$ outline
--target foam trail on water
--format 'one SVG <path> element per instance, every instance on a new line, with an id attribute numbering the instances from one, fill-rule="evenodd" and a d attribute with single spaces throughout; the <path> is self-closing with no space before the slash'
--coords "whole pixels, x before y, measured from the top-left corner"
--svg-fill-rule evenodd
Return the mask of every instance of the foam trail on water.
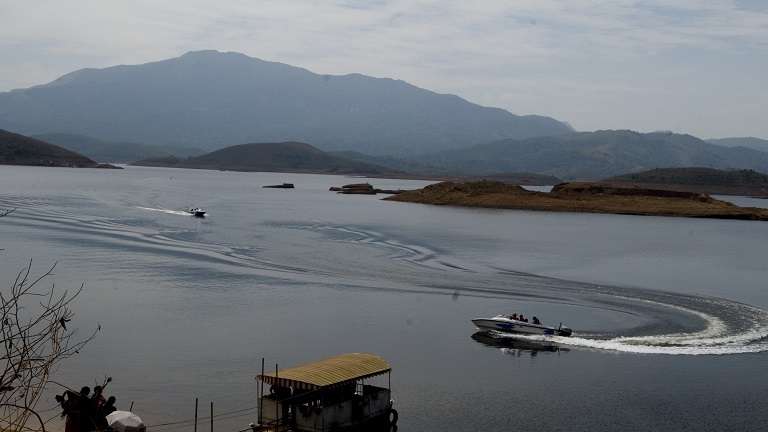
<path id="1" fill-rule="evenodd" d="M 533 341 L 544 341 L 571 346 L 631 353 L 677 355 L 718 355 L 768 352 L 768 312 L 758 308 L 740 304 L 738 308 L 740 313 L 749 319 L 750 325 L 742 329 L 732 329 L 720 318 L 703 312 L 674 305 L 664 305 L 699 317 L 707 323 L 706 328 L 696 332 L 638 336 L 621 336 L 605 339 L 574 336 L 570 337 L 535 335 L 523 335 L 497 334 L 498 337 L 512 338 Z"/>
<path id="2" fill-rule="evenodd" d="M 418 245 L 411 242 L 399 240 L 388 234 L 363 227 L 342 226 L 325 224 L 301 225 L 275 223 L 272 225 L 296 229 L 320 232 L 331 234 L 340 234 L 343 240 L 358 244 L 363 244 L 386 249 L 391 251 L 390 258 L 410 263 L 417 266 L 443 270 L 455 270 L 467 272 L 473 272 L 462 263 L 454 262 L 447 257 L 443 256 L 437 251 L 425 245 Z"/>
<path id="3" fill-rule="evenodd" d="M 188 212 L 176 210 L 157 208 L 143 207 L 137 206 L 136 208 L 144 210 L 159 212 L 170 214 L 188 216 L 189 214 Z"/>

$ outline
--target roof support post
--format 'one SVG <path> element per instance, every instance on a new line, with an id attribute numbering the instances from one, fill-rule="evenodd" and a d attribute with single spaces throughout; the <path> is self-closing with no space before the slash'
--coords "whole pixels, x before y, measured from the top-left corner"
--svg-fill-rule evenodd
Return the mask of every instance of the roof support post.
<path id="1" fill-rule="evenodd" d="M 272 385 L 276 388 L 275 389 L 275 432 L 278 432 L 279 428 L 279 420 L 280 422 L 279 413 L 279 402 L 278 398 L 279 388 L 277 384 L 279 380 L 278 364 L 276 362 L 275 369 L 275 384 Z"/>
<path id="2" fill-rule="evenodd" d="M 264 382 L 263 378 L 257 383 L 257 392 L 260 394 L 258 402 L 259 407 L 258 414 L 258 422 L 260 426 L 263 422 L 263 407 L 264 387 Z M 261 362 L 261 376 L 263 377 L 265 370 L 264 371 L 265 365 L 265 359 L 266 358 L 262 357 Z"/>

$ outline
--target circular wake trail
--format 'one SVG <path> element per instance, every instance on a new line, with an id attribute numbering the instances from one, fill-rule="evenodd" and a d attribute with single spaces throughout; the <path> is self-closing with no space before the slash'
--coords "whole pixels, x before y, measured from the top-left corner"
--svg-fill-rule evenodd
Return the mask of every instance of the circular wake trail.
<path id="1" fill-rule="evenodd" d="M 8 223 L 56 233 L 60 241 L 73 241 L 80 245 L 88 238 L 92 245 L 153 255 L 169 255 L 192 262 L 196 267 L 209 266 L 217 270 L 246 275 L 257 275 L 291 282 L 351 287 L 438 294 L 497 296 L 501 299 L 554 303 L 621 313 L 637 317 L 640 325 L 629 329 L 596 333 L 580 332 L 576 324 L 573 337 L 502 335 L 493 336 L 615 352 L 673 355 L 719 355 L 768 352 L 768 312 L 756 307 L 725 299 L 626 287 L 600 285 L 549 277 L 459 260 L 428 244 L 419 244 L 392 233 L 366 227 L 319 224 L 272 224 L 279 227 L 321 232 L 331 239 L 386 250 L 389 261 L 397 264 L 408 263 L 394 271 L 391 265 L 367 265 L 362 273 L 354 273 L 343 260 L 325 260 L 284 264 L 254 251 L 249 252 L 229 245 L 193 241 L 169 231 L 153 227 L 135 226 L 107 218 L 86 216 L 53 208 L 44 201 L 0 197 L 0 203 L 9 207 L 31 210 L 22 216 L 15 214 L 8 217 Z M 161 208 L 139 207 L 144 210 L 189 216 L 184 212 Z"/>
<path id="2" fill-rule="evenodd" d="M 768 352 L 768 313 L 762 309 L 718 299 L 716 301 L 721 307 L 740 309 L 742 321 L 748 321 L 752 324 L 739 329 L 720 318 L 703 312 L 674 305 L 663 305 L 696 316 L 707 322 L 705 328 L 695 332 L 675 333 L 640 336 L 620 336 L 609 338 L 598 338 L 580 337 L 577 332 L 573 337 L 499 334 L 499 337 L 511 338 L 539 342 L 545 342 L 584 348 L 632 353 L 674 355 L 720 355 Z"/>

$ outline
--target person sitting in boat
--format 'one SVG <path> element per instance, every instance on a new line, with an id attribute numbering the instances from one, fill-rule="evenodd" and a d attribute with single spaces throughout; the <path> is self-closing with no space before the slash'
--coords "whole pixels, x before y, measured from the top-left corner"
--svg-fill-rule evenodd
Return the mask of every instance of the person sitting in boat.
<path id="1" fill-rule="evenodd" d="M 518 318 L 519 321 L 525 322 L 526 320 L 523 314 L 521 313 Z"/>
<path id="2" fill-rule="evenodd" d="M 517 314 L 518 313 L 514 313 L 508 318 L 512 320 L 516 320 L 518 319 Z"/>
<path id="3" fill-rule="evenodd" d="M 533 324 L 540 325 L 541 325 L 541 323 L 539 319 L 535 316 L 533 318 Z"/>

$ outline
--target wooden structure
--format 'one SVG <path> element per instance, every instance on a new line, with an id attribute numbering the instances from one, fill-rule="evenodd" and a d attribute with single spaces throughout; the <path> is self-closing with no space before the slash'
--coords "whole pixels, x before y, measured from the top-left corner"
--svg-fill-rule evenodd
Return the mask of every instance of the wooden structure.
<path id="1" fill-rule="evenodd" d="M 295 367 L 258 375 L 259 384 L 259 423 L 271 429 L 301 432 L 352 430 L 388 430 L 397 420 L 397 413 L 392 407 L 390 384 L 391 367 L 385 360 L 376 355 L 363 353 L 350 353 Z M 373 386 L 372 381 L 380 381 L 386 375 L 386 385 Z M 264 385 L 269 386 L 265 392 Z"/>

